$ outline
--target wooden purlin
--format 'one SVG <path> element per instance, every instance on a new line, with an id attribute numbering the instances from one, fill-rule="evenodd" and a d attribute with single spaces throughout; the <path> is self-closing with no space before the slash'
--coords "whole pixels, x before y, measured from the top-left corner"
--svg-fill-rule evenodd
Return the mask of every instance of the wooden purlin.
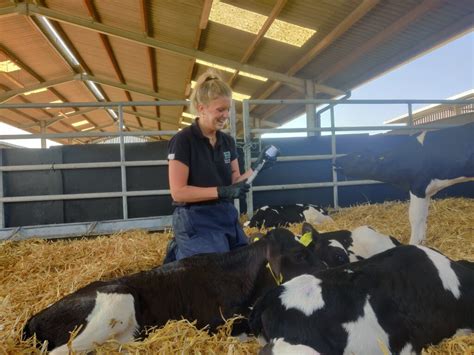
<path id="1" fill-rule="evenodd" d="M 122 29 L 116 27 L 88 21 L 83 18 L 53 10 L 46 7 L 30 4 L 25 9 L 18 5 L 18 12 L 27 12 L 31 15 L 39 15 L 44 16 L 52 20 L 66 23 L 78 27 L 112 36 L 143 45 L 153 47 L 158 49 L 190 58 L 198 58 L 207 61 L 213 62 L 217 64 L 233 68 L 246 71 L 253 74 L 267 77 L 273 80 L 278 80 L 297 87 L 304 87 L 304 80 L 300 78 L 288 76 L 288 75 L 258 67 L 240 63 L 236 61 L 213 55 L 202 51 L 184 47 L 145 36 L 142 34 Z"/>
<path id="2" fill-rule="evenodd" d="M 104 47 L 111 62 L 115 72 L 119 80 L 122 84 L 126 84 L 126 82 L 115 54 L 110 43 L 109 38 L 105 35 L 99 32 L 99 36 Z M 95 21 L 101 23 L 101 18 L 94 5 L 92 0 L 84 0 L 84 2 L 91 18 Z M 133 101 L 131 95 L 129 91 L 125 90 L 125 94 L 128 100 L 129 101 Z M 136 115 L 136 119 L 140 127 L 144 127 L 139 117 Z M 132 105 L 132 110 L 136 111 L 136 107 Z"/>
<path id="3" fill-rule="evenodd" d="M 256 49 L 258 45 L 264 37 L 268 30 L 280 13 L 286 4 L 288 0 L 278 0 L 272 9 L 271 13 L 269 15 L 252 42 L 249 46 L 240 60 L 241 63 L 247 63 L 250 58 Z M 232 87 L 233 84 L 238 75 L 239 71 L 237 69 L 232 75 L 228 81 L 229 85 Z"/>
<path id="4" fill-rule="evenodd" d="M 356 8 L 339 24 L 328 34 L 295 63 L 291 63 L 290 68 L 286 71 L 287 75 L 294 75 L 325 49 L 333 43 L 345 33 L 358 21 L 370 11 L 378 4 L 379 0 L 365 0 Z M 282 85 L 279 81 L 273 83 L 258 96 L 258 99 L 266 99 Z M 249 110 L 251 111 L 257 106 L 252 105 Z"/>
<path id="5" fill-rule="evenodd" d="M 150 77 L 152 82 L 152 88 L 154 92 L 158 92 L 158 83 L 156 63 L 156 51 L 154 48 L 147 46 L 148 60 L 150 73 Z M 153 37 L 152 29 L 151 28 L 147 9 L 147 5 L 146 0 L 140 0 L 140 5 L 142 17 L 143 27 L 144 33 L 148 36 Z M 155 112 L 157 117 L 161 116 L 160 115 L 160 110 L 159 106 L 155 106 Z M 158 130 L 161 130 L 161 125 L 159 121 L 156 124 Z"/>
<path id="6" fill-rule="evenodd" d="M 420 17 L 440 6 L 442 4 L 442 0 L 425 0 L 409 12 L 360 46 L 352 52 L 350 56 L 346 56 L 325 71 L 315 79 L 319 83 L 325 82 L 329 78 L 345 70 L 347 67 L 372 50 L 381 43 L 390 39 L 396 34 L 401 32 Z"/>
<path id="7" fill-rule="evenodd" d="M 77 74 L 81 72 L 91 73 L 91 71 L 87 64 L 77 50 L 61 27 L 62 26 L 56 25 L 53 20 L 51 24 L 72 53 L 78 62 L 80 67 L 78 68 L 73 67 L 69 62 L 68 65 L 73 72 Z M 54 50 L 64 59 L 62 54 L 51 41 L 51 39 L 44 33 L 39 25 L 37 25 L 35 21 L 32 21 L 35 25 L 39 32 L 44 36 L 46 41 L 50 46 Z M 98 102 L 98 100 L 95 95 L 88 86 L 84 82 L 84 86 L 87 92 L 91 94 L 92 99 Z M 110 101 L 107 95 L 102 88 L 98 85 L 98 89 L 100 90 L 106 101 Z M 97 128 L 98 126 L 95 122 L 91 120 L 88 116 L 84 115 L 85 119 L 92 125 Z M 115 122 L 114 117 L 110 116 L 113 121 Z"/>

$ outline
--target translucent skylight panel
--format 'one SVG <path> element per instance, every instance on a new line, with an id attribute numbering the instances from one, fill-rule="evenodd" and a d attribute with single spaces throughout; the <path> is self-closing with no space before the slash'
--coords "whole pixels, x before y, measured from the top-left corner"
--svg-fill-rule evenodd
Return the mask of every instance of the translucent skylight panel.
<path id="1" fill-rule="evenodd" d="M 32 94 L 44 92 L 48 90 L 47 88 L 42 88 L 38 89 L 30 91 L 23 93 L 23 95 L 27 96 Z"/>
<path id="2" fill-rule="evenodd" d="M 262 15 L 238 7 L 223 3 L 218 0 L 214 0 L 210 13 L 209 20 L 250 33 L 257 34 L 267 19 L 267 16 Z M 294 46 L 300 47 L 306 43 L 308 39 L 312 37 L 316 32 L 315 30 L 275 19 L 265 35 L 265 37 Z"/>
<path id="3" fill-rule="evenodd" d="M 83 121 L 80 121 L 70 124 L 75 127 L 81 126 L 87 124 L 89 124 L 89 121 L 85 120 L 81 120 Z"/>
<path id="4" fill-rule="evenodd" d="M 10 60 L 5 60 L 7 61 L 0 61 L 0 72 L 4 72 L 7 73 L 20 70 L 21 68 L 15 64 L 15 63 Z"/>

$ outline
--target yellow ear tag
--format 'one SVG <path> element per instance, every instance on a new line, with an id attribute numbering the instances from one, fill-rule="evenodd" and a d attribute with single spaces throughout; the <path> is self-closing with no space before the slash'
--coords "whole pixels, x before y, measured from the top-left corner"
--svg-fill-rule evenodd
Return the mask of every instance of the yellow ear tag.
<path id="1" fill-rule="evenodd" d="M 258 241 L 260 238 L 257 237 L 253 239 L 254 242 Z"/>
<path id="2" fill-rule="evenodd" d="M 299 242 L 305 246 L 306 248 L 312 241 L 312 233 L 310 232 L 306 232 L 308 233 L 303 234 L 299 240 Z"/>

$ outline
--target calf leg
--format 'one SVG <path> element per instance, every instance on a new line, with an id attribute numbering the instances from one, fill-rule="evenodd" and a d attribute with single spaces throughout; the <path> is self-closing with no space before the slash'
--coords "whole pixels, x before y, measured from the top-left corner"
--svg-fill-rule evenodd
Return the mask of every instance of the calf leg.
<path id="1" fill-rule="evenodd" d="M 409 218 L 411 229 L 411 233 L 410 244 L 419 244 L 423 242 L 426 236 L 427 220 L 429 209 L 430 197 L 420 198 L 418 197 L 411 192 L 410 193 Z"/>
<path id="2" fill-rule="evenodd" d="M 95 344 L 101 344 L 110 338 L 114 338 L 121 343 L 133 340 L 136 331 L 138 327 L 135 315 L 134 300 L 132 294 L 108 293 L 102 293 L 98 292 L 94 308 L 87 318 L 87 324 L 80 334 L 72 341 L 71 347 L 73 351 L 88 351 L 93 350 Z M 69 354 L 67 343 L 52 350 L 50 354 L 54 355 L 63 354 Z"/>

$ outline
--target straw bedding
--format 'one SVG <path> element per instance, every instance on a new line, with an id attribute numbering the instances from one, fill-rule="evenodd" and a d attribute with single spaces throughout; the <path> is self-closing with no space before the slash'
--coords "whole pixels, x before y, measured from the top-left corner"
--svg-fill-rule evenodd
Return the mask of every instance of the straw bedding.
<path id="1" fill-rule="evenodd" d="M 51 241 L 35 239 L 21 242 L 9 241 L 0 244 L 0 354 L 40 354 L 46 351 L 35 348 L 34 339 L 24 342 L 19 340 L 20 332 L 28 317 L 68 294 L 97 279 L 107 279 L 131 273 L 159 265 L 164 257 L 165 247 L 172 233 L 147 233 L 143 231 L 131 231 L 108 236 Z M 255 338 L 243 343 L 229 336 L 230 326 L 233 320 L 228 320 L 217 334 L 210 334 L 204 329 L 198 331 L 190 321 L 169 321 L 166 326 L 150 331 L 149 337 L 141 342 L 133 342 L 121 346 L 111 341 L 97 348 L 96 354 L 111 354 L 126 350 L 130 353 L 179 354 L 256 354 L 260 348 Z M 434 200 L 430 207 L 430 211 L 426 244 L 439 250 L 452 259 L 466 259 L 474 261 L 474 199 L 450 198 L 442 200 Z M 317 226 L 320 231 L 354 228 L 361 225 L 368 224 L 383 233 L 393 235 L 405 244 L 409 239 L 408 207 L 405 201 L 372 205 L 364 205 L 343 209 L 332 215 L 335 222 Z M 424 350 L 424 354 L 474 354 L 474 335 L 454 337 Z M 294 225 L 289 228 L 299 233 L 302 225 Z M 247 228 L 247 235 L 258 230 L 254 228 Z"/>

